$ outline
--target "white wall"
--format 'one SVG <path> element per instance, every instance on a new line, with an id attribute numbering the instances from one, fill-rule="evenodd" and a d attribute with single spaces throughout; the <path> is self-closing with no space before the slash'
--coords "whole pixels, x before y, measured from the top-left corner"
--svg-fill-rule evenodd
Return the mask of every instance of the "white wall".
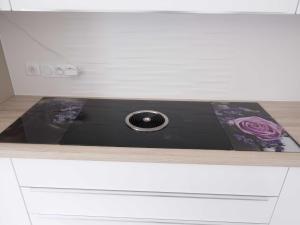
<path id="1" fill-rule="evenodd" d="M 10 78 L 8 71 L 8 69 L 6 64 L 5 59 L 2 48 L 1 41 L 0 44 L 0 103 L 6 100 L 14 94 Z"/>
<path id="2" fill-rule="evenodd" d="M 139 98 L 219 99 L 236 100 L 291 100 L 300 101 L 300 16 L 262 15 L 210 15 L 188 14 L 122 14 L 100 13 L 1 13 L 0 18 L 0 32 L 15 92 L 19 95 L 48 95 Z M 72 79 L 59 79 L 25 76 L 25 62 L 52 63 L 61 63 L 70 62 L 79 66 L 82 72 L 80 77 Z M 57 52 L 45 49 L 41 44 Z M 39 44 L 31 39 L 38 39 Z"/>

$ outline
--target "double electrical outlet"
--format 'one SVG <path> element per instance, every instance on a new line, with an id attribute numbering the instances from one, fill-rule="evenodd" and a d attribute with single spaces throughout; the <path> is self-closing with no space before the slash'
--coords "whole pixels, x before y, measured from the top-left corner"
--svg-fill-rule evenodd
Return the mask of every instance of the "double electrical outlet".
<path id="1" fill-rule="evenodd" d="M 58 65 L 48 64 L 28 63 L 26 65 L 26 75 L 31 76 L 35 76 L 54 77 L 71 77 L 78 76 L 79 74 L 79 70 L 76 66 L 69 64 L 64 64 Z"/>

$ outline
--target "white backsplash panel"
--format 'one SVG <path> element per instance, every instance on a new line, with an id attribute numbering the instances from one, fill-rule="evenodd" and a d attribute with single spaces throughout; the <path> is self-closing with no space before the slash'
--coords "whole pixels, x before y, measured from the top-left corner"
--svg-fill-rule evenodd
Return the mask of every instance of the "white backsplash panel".
<path id="1" fill-rule="evenodd" d="M 0 34 L 14 88 L 16 94 L 21 95 L 98 97 L 125 98 L 187 99 L 228 100 L 281 100 L 300 101 L 300 17 L 295 16 L 267 15 L 263 16 L 253 15 L 210 15 L 163 13 L 51 13 L 0 13 Z M 26 76 L 26 63 L 49 64 L 71 64 L 80 68 L 80 76 L 66 78 L 35 76 Z"/>

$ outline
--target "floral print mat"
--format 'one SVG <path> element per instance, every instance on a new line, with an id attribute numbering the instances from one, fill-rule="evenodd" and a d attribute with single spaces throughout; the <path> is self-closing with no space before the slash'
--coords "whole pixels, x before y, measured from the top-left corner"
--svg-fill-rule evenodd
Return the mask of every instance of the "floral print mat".
<path id="1" fill-rule="evenodd" d="M 257 103 L 233 102 L 224 102 L 220 103 L 215 102 L 211 103 L 217 118 L 224 129 L 234 149 L 239 150 L 265 151 L 280 152 L 300 152 L 300 146 L 268 113 Z"/>

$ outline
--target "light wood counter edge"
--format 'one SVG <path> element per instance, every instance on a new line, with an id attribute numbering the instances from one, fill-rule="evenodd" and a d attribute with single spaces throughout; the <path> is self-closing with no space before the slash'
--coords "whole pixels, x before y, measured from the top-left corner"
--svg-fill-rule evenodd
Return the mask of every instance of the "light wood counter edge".
<path id="1" fill-rule="evenodd" d="M 300 167 L 300 153 L 286 153 L 239 151 L 205 150 L 169 149 L 134 148 L 108 147 L 80 146 L 47 145 L 33 144 L 12 144 L 0 143 L 0 157 L 11 158 L 26 158 L 49 159 L 76 160 L 119 161 L 141 162 L 164 163 L 199 164 L 230 165 L 265 166 Z M 288 115 L 289 113 L 282 114 L 282 107 L 277 108 L 277 105 L 288 105 L 292 109 L 291 114 L 294 118 L 282 120 L 282 124 L 299 142 L 298 123 L 296 127 L 289 122 L 297 117 L 300 121 L 300 103 L 273 102 L 261 103 L 273 117 L 281 124 L 282 115 Z M 0 106 L 0 113 L 3 105 L 2 110 L 8 114 L 14 111 L 12 118 L 8 119 L 11 124 L 17 117 L 21 115 L 36 102 L 40 99 L 37 97 L 15 97 Z M 0 119 L 0 124 L 4 122 Z"/>
<path id="2" fill-rule="evenodd" d="M 105 147 L 70 146 L 45 145 L 1 144 L 0 149 L 0 157 L 15 158 L 57 159 L 68 160 L 81 160 L 104 161 L 118 161 L 141 162 L 164 163 L 198 164 L 231 165 L 264 166 L 300 167 L 300 153 L 285 153 L 263 152 L 255 152 L 247 151 L 243 152 L 237 151 L 211 150 L 196 150 L 174 149 L 160 149 L 138 148 Z"/>

